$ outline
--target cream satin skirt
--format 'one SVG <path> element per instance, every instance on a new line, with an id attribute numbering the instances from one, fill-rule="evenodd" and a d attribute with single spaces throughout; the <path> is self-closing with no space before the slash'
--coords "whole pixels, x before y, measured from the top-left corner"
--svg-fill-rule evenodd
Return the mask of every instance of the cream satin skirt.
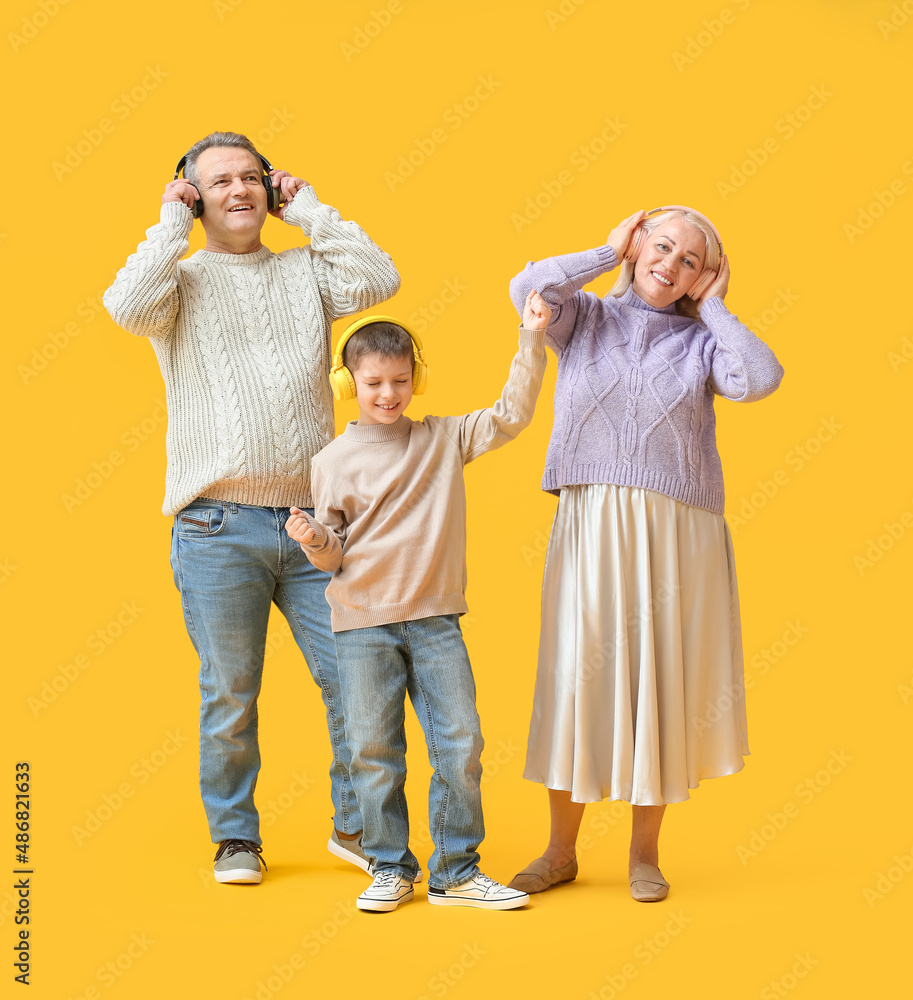
<path id="1" fill-rule="evenodd" d="M 740 771 L 748 751 L 739 606 L 731 536 L 723 517 L 646 489 L 590 484 L 562 489 L 547 551 L 543 588 L 540 648 L 525 778 L 569 792 L 577 803 L 619 798 L 641 806 L 685 801 L 701 779 Z"/>

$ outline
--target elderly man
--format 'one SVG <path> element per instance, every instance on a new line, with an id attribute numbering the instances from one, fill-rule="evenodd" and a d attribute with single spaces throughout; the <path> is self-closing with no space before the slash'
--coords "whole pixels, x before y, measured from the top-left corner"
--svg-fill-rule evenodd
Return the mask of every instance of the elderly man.
<path id="1" fill-rule="evenodd" d="M 332 749 L 331 786 L 336 823 L 327 847 L 367 871 L 370 863 L 361 850 L 361 817 L 351 786 L 333 638 L 325 589 L 329 575 L 316 570 L 284 529 L 290 507 L 310 508 L 310 459 L 334 437 L 332 398 L 327 376 L 331 363 L 330 332 L 335 319 L 376 305 L 396 293 L 400 280 L 391 259 L 358 226 L 319 201 L 307 181 L 270 167 L 244 135 L 218 131 L 195 143 L 164 190 L 161 215 L 103 297 L 109 313 L 127 332 L 150 338 L 165 382 L 169 414 L 164 514 L 173 516 L 171 561 L 189 635 L 201 660 L 200 786 L 212 840 L 219 845 L 214 867 L 218 882 L 260 883 L 262 846 L 254 793 L 260 765 L 257 706 L 271 603 L 275 603 L 286 618 L 324 699 Z M 301 229 L 311 244 L 275 254 L 261 243 L 261 231 L 268 214 Z M 195 216 L 201 217 L 207 246 L 182 262 Z"/>

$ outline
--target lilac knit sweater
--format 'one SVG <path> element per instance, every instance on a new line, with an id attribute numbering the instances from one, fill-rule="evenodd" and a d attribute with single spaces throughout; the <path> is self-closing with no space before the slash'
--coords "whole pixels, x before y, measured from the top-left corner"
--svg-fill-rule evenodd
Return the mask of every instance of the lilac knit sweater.
<path id="1" fill-rule="evenodd" d="M 529 290 L 536 288 L 553 310 L 546 340 L 558 356 L 554 425 L 547 453 L 542 488 L 555 494 L 568 485 L 603 483 L 640 487 L 660 492 L 682 502 L 718 513 L 724 512 L 724 485 L 715 436 L 714 393 L 744 403 L 766 397 L 778 387 L 784 372 L 771 350 L 727 310 L 721 297 L 704 302 L 701 321 L 677 315 L 674 305 L 659 310 L 647 304 L 630 288 L 620 299 L 580 291 L 590 280 L 618 266 L 613 248 L 605 246 L 528 264 L 511 282 L 510 295 L 520 314 Z"/>

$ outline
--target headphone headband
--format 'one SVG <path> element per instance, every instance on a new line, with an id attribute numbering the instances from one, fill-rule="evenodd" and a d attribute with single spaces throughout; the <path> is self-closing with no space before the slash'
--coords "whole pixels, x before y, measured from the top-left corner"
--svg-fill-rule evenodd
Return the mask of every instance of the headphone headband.
<path id="1" fill-rule="evenodd" d="M 723 254 L 723 246 L 721 237 L 718 231 L 712 222 L 706 216 L 694 209 L 683 205 L 667 205 L 649 210 L 646 214 L 645 218 L 661 212 L 674 211 L 686 212 L 697 217 L 707 226 L 714 237 L 718 245 L 720 257 L 722 258 Z"/>
<path id="2" fill-rule="evenodd" d="M 418 395 L 424 393 L 427 383 L 427 366 L 424 360 L 422 342 L 416 333 L 400 320 L 392 316 L 375 314 L 361 318 L 353 322 L 345 331 L 336 346 L 329 378 L 334 396 L 338 401 L 356 398 L 356 386 L 353 376 L 343 361 L 343 350 L 352 336 L 367 325 L 380 322 L 386 322 L 396 325 L 405 331 L 412 340 L 414 360 L 413 369 L 413 394 Z"/>
<path id="3" fill-rule="evenodd" d="M 351 324 L 345 331 L 337 344 L 334 354 L 333 361 L 334 366 L 343 364 L 342 358 L 344 349 L 349 339 L 362 328 L 376 322 L 388 322 L 400 327 L 409 335 L 414 345 L 413 349 L 418 361 L 423 361 L 421 354 L 423 346 L 418 336 L 402 321 L 392 316 L 378 314 L 360 318 Z"/>
<path id="4" fill-rule="evenodd" d="M 273 187 L 270 173 L 273 169 L 271 164 L 261 153 L 254 154 L 258 157 L 261 167 L 261 180 L 267 195 L 267 207 L 269 211 L 277 210 L 282 204 L 280 187 Z M 198 196 L 191 210 L 194 218 L 199 218 L 203 212 L 203 202 L 198 186 L 187 180 L 187 182 L 197 189 Z M 188 154 L 184 153 L 176 166 L 173 179 L 178 180 L 186 165 Z M 246 147 L 222 147 L 214 146 L 209 148 L 241 148 L 246 149 Z"/>
<path id="5" fill-rule="evenodd" d="M 186 165 L 188 154 L 185 153 L 181 158 L 176 166 L 173 180 L 179 179 L 179 175 Z M 264 173 L 268 174 L 273 168 L 269 161 L 263 155 L 258 152 L 256 154 L 260 161 Z M 247 148 L 245 147 L 235 147 L 238 148 Z M 208 147 L 212 149 L 217 147 Z"/>

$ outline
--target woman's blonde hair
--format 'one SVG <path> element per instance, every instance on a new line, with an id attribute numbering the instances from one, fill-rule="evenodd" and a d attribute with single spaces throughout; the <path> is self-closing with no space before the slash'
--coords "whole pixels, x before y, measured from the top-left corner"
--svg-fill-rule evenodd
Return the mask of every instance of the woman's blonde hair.
<path id="1" fill-rule="evenodd" d="M 645 219 L 639 224 L 646 230 L 647 237 L 664 222 L 674 215 L 678 215 L 701 232 L 705 241 L 705 252 L 704 269 L 718 270 L 720 265 L 720 247 L 715 235 L 701 218 L 691 211 L 671 210 Z M 618 278 L 607 295 L 614 297 L 622 297 L 633 283 L 634 271 L 634 262 L 622 261 Z M 677 312 L 681 315 L 687 315 L 695 318 L 699 317 L 699 306 L 685 294 L 675 302 Z"/>

